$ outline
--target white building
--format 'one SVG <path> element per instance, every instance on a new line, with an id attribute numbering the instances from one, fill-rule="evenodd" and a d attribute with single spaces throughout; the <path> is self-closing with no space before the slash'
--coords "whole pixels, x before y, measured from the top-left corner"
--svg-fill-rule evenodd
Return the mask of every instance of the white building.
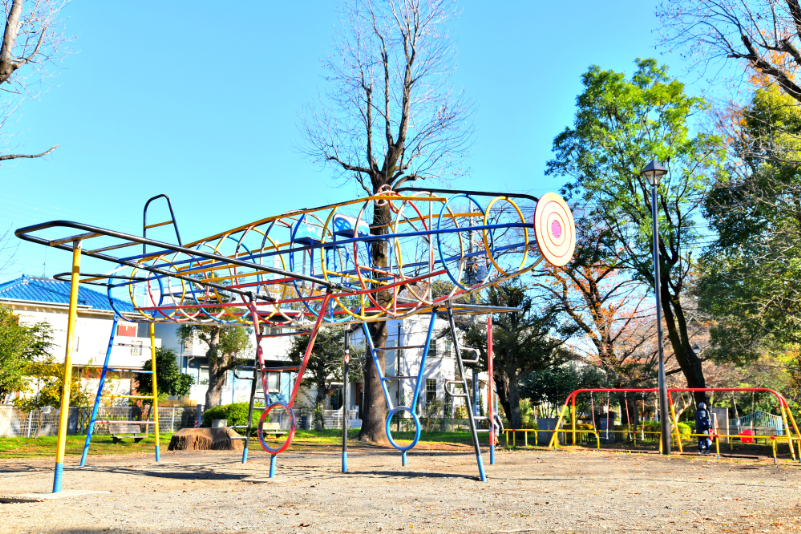
<path id="1" fill-rule="evenodd" d="M 454 408 L 464 403 L 462 398 L 450 399 L 445 390 L 446 381 L 457 379 L 458 374 L 454 348 L 447 319 L 436 317 L 423 377 L 417 414 L 423 414 L 426 406 L 436 400 L 448 405 L 448 416 L 452 416 Z M 387 321 L 388 335 L 386 347 L 403 347 L 414 346 L 419 347 L 425 345 L 430 318 L 427 313 L 398 320 Z M 385 367 L 384 372 L 386 376 L 417 376 L 419 370 L 423 352 L 422 348 L 385 351 Z M 395 406 L 412 404 L 415 380 L 387 380 L 388 392 Z M 352 395 L 350 401 L 351 406 L 361 404 L 364 384 L 358 383 L 351 387 Z M 485 369 L 478 376 L 480 403 L 486 404 L 486 389 L 487 373 Z M 364 345 L 363 329 L 359 329 L 353 336 L 353 342 L 360 346 Z M 472 382 L 472 367 L 465 366 L 468 381 Z M 472 352 L 462 352 L 463 359 L 473 359 Z M 449 388 L 460 393 L 462 388 L 456 385 Z M 367 351 L 365 357 L 371 357 Z"/>
<path id="2" fill-rule="evenodd" d="M 28 326 L 45 321 L 52 327 L 53 345 L 51 352 L 59 362 L 64 362 L 67 330 L 70 283 L 53 279 L 23 275 L 21 278 L 0 284 L 0 304 L 7 306 L 19 317 L 21 323 Z M 106 295 L 81 285 L 78 300 L 75 346 L 72 355 L 74 372 L 85 377 L 88 391 L 93 397 L 96 392 L 100 372 L 106 355 L 114 314 Z M 119 322 L 115 345 L 112 349 L 109 366 L 118 369 L 131 370 L 142 369 L 143 365 L 150 362 L 150 344 L 148 324 Z M 104 393 L 130 394 L 131 380 L 135 376 L 130 372 L 115 373 L 116 379 L 108 380 Z M 119 311 L 134 311 L 130 304 L 115 299 L 114 304 Z M 156 347 L 160 346 L 161 340 L 156 338 Z"/>
<path id="3" fill-rule="evenodd" d="M 44 321 L 50 324 L 54 335 L 52 353 L 60 362 L 64 360 L 70 283 L 47 278 L 23 276 L 18 279 L 0 284 L 0 303 L 11 308 L 24 324 L 30 325 Z M 73 354 L 74 371 L 85 377 L 88 394 L 94 396 L 108 345 L 114 313 L 107 295 L 83 285 L 79 293 L 76 345 Z M 446 403 L 445 382 L 456 378 L 456 364 L 447 321 L 437 317 L 421 389 L 419 409 L 436 399 Z M 188 400 L 194 404 L 204 404 L 208 381 L 207 345 L 196 339 L 183 343 L 178 336 L 178 325 L 157 323 L 155 327 L 156 346 L 174 350 L 181 371 L 196 378 Z M 150 362 L 149 324 L 119 321 L 109 366 L 116 369 L 135 370 Z M 428 314 L 388 322 L 388 347 L 424 345 L 429 322 Z M 418 374 L 422 349 L 405 349 L 385 352 L 386 376 L 405 376 Z M 262 349 L 267 366 L 285 366 L 290 364 L 288 356 L 292 338 L 284 336 L 262 339 Z M 248 380 L 237 380 L 229 370 L 221 395 L 223 404 L 248 401 L 252 382 Z M 268 374 L 268 387 L 273 398 L 287 401 L 296 376 L 294 372 L 276 372 Z M 393 380 L 388 382 L 388 389 L 395 405 L 411 403 L 414 380 Z M 104 393 L 130 394 L 133 372 L 114 373 L 117 379 L 108 380 Z M 364 386 L 363 382 L 350 381 L 348 405 L 352 408 L 361 406 Z M 312 406 L 316 392 L 313 387 L 300 392 L 295 406 Z M 341 390 L 327 396 L 326 409 L 340 409 L 342 402 Z M 115 300 L 114 305 L 120 312 L 135 312 L 130 303 Z M 364 346 L 363 331 L 358 328 L 352 337 L 352 345 Z M 485 402 L 486 371 L 478 374 L 482 398 Z M 256 338 L 252 335 L 252 351 L 242 356 L 251 361 L 255 353 Z M 450 406 L 458 406 L 462 399 L 458 399 Z M 270 333 L 279 334 L 281 329 L 275 329 Z"/>

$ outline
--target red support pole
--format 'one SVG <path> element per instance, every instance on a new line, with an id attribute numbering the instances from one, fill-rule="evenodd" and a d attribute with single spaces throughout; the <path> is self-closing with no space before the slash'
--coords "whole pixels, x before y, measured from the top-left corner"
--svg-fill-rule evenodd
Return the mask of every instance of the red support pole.
<path id="1" fill-rule="evenodd" d="M 325 314 L 326 309 L 331 297 L 331 294 L 327 292 L 322 302 L 321 308 L 309 339 L 309 342 L 306 349 L 303 360 L 299 369 L 291 395 L 288 404 L 289 408 L 292 408 L 302 380 L 307 365 L 314 346 L 315 341 Z"/>
<path id="2" fill-rule="evenodd" d="M 488 373 L 488 417 L 490 424 L 490 464 L 494 465 L 495 461 L 494 454 L 495 441 L 494 402 L 494 385 L 493 362 L 493 325 L 492 314 L 488 314 L 487 325 L 487 337 Z"/>

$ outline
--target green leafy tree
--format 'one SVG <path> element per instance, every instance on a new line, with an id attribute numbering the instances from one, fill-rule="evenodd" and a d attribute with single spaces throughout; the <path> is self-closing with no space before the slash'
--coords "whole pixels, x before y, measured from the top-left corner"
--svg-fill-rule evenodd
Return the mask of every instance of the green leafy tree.
<path id="1" fill-rule="evenodd" d="M 629 79 L 623 74 L 593 66 L 582 76 L 583 92 L 578 96 L 576 117 L 573 124 L 554 140 L 555 158 L 548 162 L 547 171 L 549 175 L 570 177 L 570 181 L 563 189 L 566 196 L 583 200 L 588 204 L 591 215 L 600 219 L 608 230 L 607 245 L 620 259 L 619 268 L 649 287 L 653 287 L 652 226 L 650 184 L 638 173 L 652 158 L 669 164 L 670 173 L 663 177 L 658 187 L 659 229 L 658 243 L 661 265 L 661 299 L 666 333 L 677 362 L 690 387 L 705 388 L 702 360 L 693 348 L 693 319 L 686 307 L 689 296 L 687 289 L 695 274 L 693 257 L 701 234 L 701 199 L 710 186 L 724 156 L 721 140 L 717 137 L 691 131 L 691 119 L 708 108 L 705 100 L 685 94 L 684 85 L 668 76 L 667 69 L 652 59 L 638 59 L 636 73 Z M 696 397 L 700 402 L 706 397 L 700 392 Z"/>
<path id="2" fill-rule="evenodd" d="M 26 379 L 25 383 L 20 390 L 24 395 L 15 400 L 15 404 L 21 411 L 29 411 L 46 407 L 56 407 L 60 406 L 64 382 L 64 364 L 51 355 L 47 354 L 27 363 L 24 371 Z M 76 369 L 71 373 L 69 406 L 84 406 L 88 404 L 89 398 L 80 373 Z"/>
<path id="3" fill-rule="evenodd" d="M 25 386 L 25 375 L 31 372 L 30 366 L 36 362 L 50 357 L 49 350 L 52 346 L 52 330 L 47 322 L 41 322 L 31 326 L 26 326 L 20 323 L 19 317 L 13 313 L 11 309 L 0 305 L 0 399 L 11 393 L 22 390 Z"/>
<path id="4" fill-rule="evenodd" d="M 159 399 L 164 399 L 168 396 L 175 396 L 184 397 L 189 395 L 194 381 L 194 377 L 182 373 L 178 365 L 175 352 L 169 349 L 156 348 L 156 357 L 157 384 Z M 152 374 L 137 374 L 137 390 L 142 394 L 149 394 L 152 390 Z M 141 369 L 148 371 L 152 369 L 151 362 L 147 361 Z M 150 401 L 145 400 L 144 404 L 151 404 Z"/>
<path id="5" fill-rule="evenodd" d="M 52 330 L 47 322 L 42 322 L 30 327 L 18 326 L 25 330 L 25 335 L 15 338 L 20 344 L 17 348 L 21 350 L 23 364 L 21 371 L 23 377 L 22 384 L 17 389 L 23 394 L 14 401 L 15 406 L 22 411 L 27 412 L 39 410 L 39 419 L 37 425 L 37 432 L 42 423 L 43 413 L 41 409 L 47 407 L 59 407 L 64 387 L 64 364 L 48 352 L 53 346 L 52 339 Z M 74 368 L 70 378 L 69 406 L 84 406 L 88 404 L 89 398 L 80 373 Z"/>
<path id="6" fill-rule="evenodd" d="M 206 354 L 209 367 L 209 380 L 205 400 L 207 409 L 221 404 L 221 392 L 225 379 L 225 374 L 238 365 L 245 364 L 248 358 L 245 354 L 252 349 L 250 339 L 251 329 L 239 326 L 194 325 L 182 325 L 178 331 L 179 338 L 184 342 L 192 340 L 196 337 L 208 347 Z"/>
<path id="7" fill-rule="evenodd" d="M 578 389 L 583 389 L 609 387 L 607 376 L 603 371 L 593 366 L 586 366 L 578 367 L 571 365 L 565 365 L 533 372 L 524 378 L 521 385 L 522 394 L 537 406 L 549 405 L 551 409 L 560 408 L 569 394 Z M 585 406 L 577 404 L 579 411 L 583 410 Z M 585 400 L 580 396 L 576 401 L 580 403 Z"/>
<path id="8" fill-rule="evenodd" d="M 801 291 L 797 285 L 801 275 L 801 174 L 796 163 L 801 157 L 801 111 L 794 99 L 775 87 L 769 86 L 755 91 L 751 104 L 736 117 L 741 129 L 732 144 L 733 156 L 729 172 L 722 174 L 705 201 L 705 212 L 717 236 L 702 256 L 703 276 L 699 283 L 699 306 L 713 317 L 708 355 L 718 361 L 733 360 L 740 364 L 754 361 L 767 352 L 777 355 L 796 350 L 801 343 Z"/>
<path id="9" fill-rule="evenodd" d="M 520 407 L 521 392 L 519 387 L 521 379 L 532 372 L 560 365 L 573 358 L 573 354 L 564 347 L 565 342 L 576 332 L 575 326 L 560 322 L 559 310 L 552 308 L 538 309 L 533 306 L 531 297 L 524 286 L 517 280 L 511 280 L 489 288 L 486 295 L 486 303 L 493 306 L 520 307 L 522 312 L 503 313 L 493 316 L 493 363 L 495 388 L 505 413 L 513 428 L 521 428 L 522 421 Z M 465 336 L 465 346 L 477 348 L 480 353 L 482 367 L 487 365 L 487 339 L 486 324 L 482 321 L 472 324 Z"/>

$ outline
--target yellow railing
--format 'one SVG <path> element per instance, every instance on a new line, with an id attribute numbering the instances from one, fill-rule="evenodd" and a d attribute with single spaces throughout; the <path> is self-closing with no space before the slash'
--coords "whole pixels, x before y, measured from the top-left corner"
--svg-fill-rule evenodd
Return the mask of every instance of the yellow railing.
<path id="1" fill-rule="evenodd" d="M 553 433 L 555 432 L 571 434 L 577 433 L 578 434 L 591 434 L 595 436 L 597 444 L 597 448 L 600 449 L 600 438 L 597 431 L 590 429 L 584 429 L 572 430 L 568 429 L 552 430 L 522 429 L 504 429 L 506 440 L 506 447 L 509 448 L 509 433 L 515 434 L 520 432 L 524 433 L 524 447 L 529 447 L 528 440 L 528 433 L 531 432 L 535 433 L 535 446 L 539 446 L 538 441 L 538 432 L 549 432 Z M 513 439 L 514 443 L 513 447 L 516 446 L 516 439 Z"/>
<path id="2" fill-rule="evenodd" d="M 505 429 L 505 447 L 510 448 L 509 438 L 510 432 L 513 436 L 513 447 L 517 447 L 516 433 L 524 433 L 524 448 L 529 447 L 528 435 L 531 431 L 535 434 L 534 445 L 539 446 L 537 433 L 542 432 L 572 434 L 590 434 L 595 436 L 597 448 L 600 449 L 600 435 L 609 433 L 614 434 L 631 434 L 635 447 L 638 435 L 642 437 L 646 435 L 652 435 L 659 443 L 661 452 L 661 441 L 659 437 L 662 431 L 632 430 L 607 430 L 579 429 L 575 430 L 569 429 L 540 430 L 536 429 Z M 738 434 L 680 434 L 681 438 L 697 439 L 705 437 L 714 440 L 717 456 L 720 457 L 720 438 L 753 439 L 770 440 L 775 464 L 777 462 L 778 446 L 779 441 L 787 441 L 794 461 L 796 459 L 793 441 L 801 442 L 801 438 L 789 436 Z M 551 439 L 548 448 L 554 448 L 559 444 L 557 439 Z M 798 448 L 801 450 L 801 443 Z"/>

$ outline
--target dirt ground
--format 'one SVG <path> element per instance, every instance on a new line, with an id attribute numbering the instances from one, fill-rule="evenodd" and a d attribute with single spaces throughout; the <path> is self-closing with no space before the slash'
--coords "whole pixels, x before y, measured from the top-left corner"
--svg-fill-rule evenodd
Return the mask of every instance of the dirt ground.
<path id="1" fill-rule="evenodd" d="M 340 454 L 331 450 L 287 452 L 278 456 L 276 478 L 268 479 L 269 456 L 261 450 L 251 450 L 250 462 L 243 466 L 234 451 L 164 452 L 160 466 L 148 455 L 90 457 L 91 466 L 79 470 L 76 459 L 64 469 L 64 489 L 107 492 L 32 503 L 0 504 L 0 533 L 61 532 L 192 533 L 252 531 L 267 532 L 531 532 L 677 532 L 784 532 L 801 530 L 801 464 L 786 462 L 775 467 L 771 461 L 717 460 L 713 457 L 675 457 L 668 459 L 651 454 L 624 454 L 590 450 L 528 451 L 498 451 L 494 467 L 485 453 L 488 482 L 478 482 L 475 457 L 466 447 L 434 447 L 409 453 L 409 467 L 402 467 L 399 452 L 357 445 L 349 450 L 349 474 L 342 474 Z M 52 460 L 0 460 L 0 495 L 50 491 L 52 484 Z"/>

